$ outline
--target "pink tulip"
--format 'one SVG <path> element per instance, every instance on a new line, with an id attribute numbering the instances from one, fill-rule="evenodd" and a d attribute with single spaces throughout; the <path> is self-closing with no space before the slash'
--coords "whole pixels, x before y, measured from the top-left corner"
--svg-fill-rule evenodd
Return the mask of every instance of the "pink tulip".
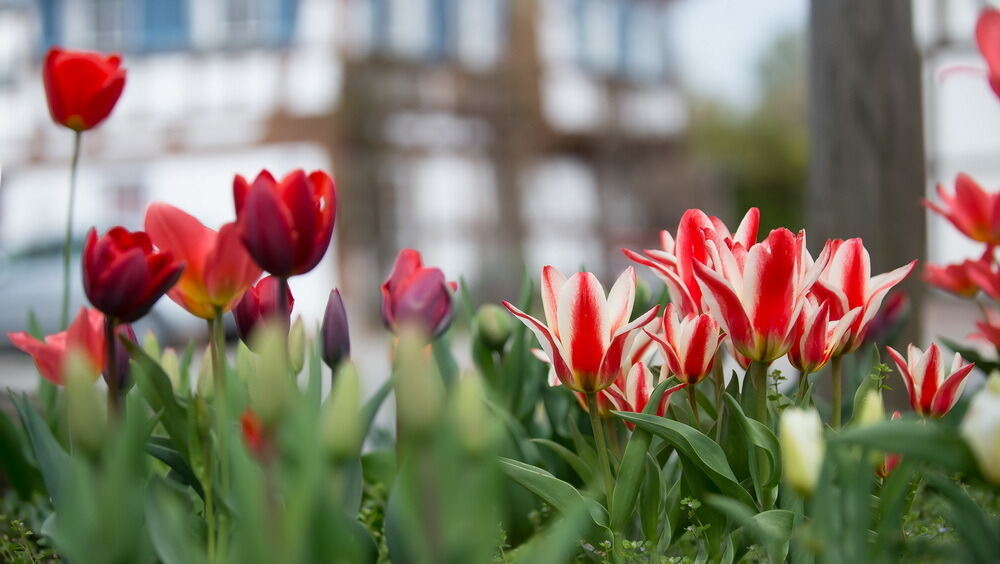
<path id="1" fill-rule="evenodd" d="M 710 374 L 716 353 L 725 336 L 720 330 L 719 324 L 709 314 L 687 315 L 682 319 L 678 318 L 675 307 L 671 303 L 666 306 L 663 318 L 664 338 L 653 334 L 646 330 L 647 334 L 659 344 L 664 356 L 666 368 L 682 382 L 694 385 Z"/>
<path id="2" fill-rule="evenodd" d="M 625 255 L 634 261 L 650 268 L 667 286 L 673 302 L 677 303 L 683 316 L 706 312 L 701 299 L 702 291 L 696 280 L 693 264 L 707 262 L 709 257 L 706 241 L 711 240 L 719 247 L 728 239 L 746 249 L 756 242 L 759 223 L 759 209 L 751 208 L 744 217 L 734 235 L 719 218 L 708 215 L 697 209 L 689 209 L 682 216 L 678 226 L 676 240 L 665 230 L 660 233 L 661 249 L 647 249 L 642 254 L 626 249 L 622 249 Z"/>
<path id="3" fill-rule="evenodd" d="M 722 245 L 707 241 L 712 267 L 696 261 L 695 270 L 704 301 L 714 318 L 720 322 L 738 352 L 753 361 L 768 363 L 786 354 L 793 344 L 793 328 L 805 301 L 807 293 L 825 266 L 830 254 L 828 245 L 814 264 L 806 249 L 804 231 L 796 235 L 784 228 L 773 231 L 762 241 L 747 248 L 730 241 Z"/>
<path id="4" fill-rule="evenodd" d="M 848 335 L 833 355 L 837 356 L 854 351 L 861 346 L 873 317 L 877 314 L 883 300 L 889 291 L 909 275 L 916 265 L 916 260 L 887 273 L 871 276 L 870 256 L 859 237 L 844 241 L 836 240 L 828 242 L 832 253 L 829 262 L 812 290 L 812 294 L 820 301 L 830 301 L 830 320 L 839 320 L 847 316 L 850 311 L 860 307 L 861 313 L 853 322 Z"/>
<path id="5" fill-rule="evenodd" d="M 937 193 L 941 203 L 936 203 L 928 200 L 924 202 L 927 207 L 948 220 L 960 231 L 972 240 L 992 245 L 1000 244 L 1000 192 L 986 190 L 968 175 L 962 173 L 956 177 L 954 194 L 949 194 L 941 183 L 937 187 Z"/>
<path id="6" fill-rule="evenodd" d="M 542 269 L 542 302 L 546 319 L 545 323 L 523 312 L 508 302 L 503 302 L 504 306 L 516 316 L 535 334 L 561 383 L 574 391 L 588 393 L 600 391 L 611 385 L 618 377 L 628 359 L 627 353 L 637 330 L 653 320 L 658 310 L 658 305 L 629 323 L 635 298 L 636 277 L 631 266 L 618 278 L 607 297 L 597 277 L 588 272 L 576 273 L 568 279 L 551 265 Z"/>
<path id="7" fill-rule="evenodd" d="M 804 374 L 818 373 L 831 359 L 834 352 L 844 347 L 844 339 L 849 336 L 849 331 L 855 321 L 862 312 L 861 308 L 852 309 L 848 314 L 836 321 L 830 322 L 830 301 L 824 301 L 820 306 L 813 300 L 807 300 L 794 327 L 794 343 L 788 353 L 788 361 Z"/>
<path id="8" fill-rule="evenodd" d="M 941 417 L 948 413 L 960 397 L 968 375 L 974 367 L 974 364 L 966 364 L 957 352 L 954 356 L 950 371 L 946 371 L 941 352 L 936 344 L 930 345 L 926 352 L 911 344 L 908 348 L 906 359 L 892 347 L 886 347 L 887 351 L 899 370 L 907 389 L 911 406 L 915 412 L 924 416 Z"/>

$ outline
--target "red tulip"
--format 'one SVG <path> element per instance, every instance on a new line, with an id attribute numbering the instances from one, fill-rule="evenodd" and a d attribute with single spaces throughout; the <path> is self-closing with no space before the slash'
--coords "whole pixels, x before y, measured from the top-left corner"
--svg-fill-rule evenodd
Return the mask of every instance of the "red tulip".
<path id="1" fill-rule="evenodd" d="M 988 78 L 990 86 L 996 95 L 1000 97 L 1000 11 L 991 7 L 982 11 L 977 22 L 975 33 L 978 46 L 981 53 L 986 61 L 988 68 Z"/>
<path id="2" fill-rule="evenodd" d="M 998 266 L 992 262 L 991 257 L 986 256 L 976 261 L 966 261 L 963 263 L 966 275 L 977 290 L 981 290 L 988 296 L 996 301 L 1000 301 L 1000 272 L 998 272 Z"/>
<path id="3" fill-rule="evenodd" d="M 877 470 L 877 475 L 881 478 L 886 478 L 898 465 L 902 459 L 901 455 L 894 453 L 887 453 L 881 466 Z M 891 420 L 897 420 L 902 418 L 900 411 L 896 410 L 891 416 Z"/>
<path id="4" fill-rule="evenodd" d="M 279 284 L 285 284 L 286 307 L 283 309 L 285 316 L 281 321 L 287 328 L 290 324 L 290 315 L 294 305 L 294 298 L 286 282 L 273 276 L 267 276 L 259 281 L 245 292 L 241 300 L 233 310 L 237 331 L 241 339 L 249 346 L 252 340 L 251 335 L 254 330 L 263 320 L 278 316 L 282 313 L 278 306 Z"/>
<path id="5" fill-rule="evenodd" d="M 944 291 L 960 297 L 971 298 L 979 292 L 979 288 L 969 275 L 969 266 L 975 262 L 967 260 L 960 263 L 941 266 L 930 264 L 926 264 L 924 268 L 924 281 Z"/>
<path id="6" fill-rule="evenodd" d="M 862 312 L 862 308 L 854 308 L 840 319 L 830 322 L 830 301 L 824 301 L 820 306 L 813 300 L 807 300 L 797 320 L 793 331 L 794 343 L 788 353 L 788 361 L 805 375 L 818 372 L 830 361 L 835 351 L 845 348 L 844 340 L 850 336 L 849 331 Z"/>
<path id="7" fill-rule="evenodd" d="M 647 334 L 659 344 L 665 359 L 665 367 L 682 382 L 695 385 L 711 373 L 716 353 L 725 336 L 720 330 L 719 323 L 708 314 L 688 315 L 679 320 L 674 304 L 668 303 L 663 318 L 664 336 L 662 338 L 646 330 Z"/>
<path id="8" fill-rule="evenodd" d="M 941 183 L 937 187 L 937 193 L 941 203 L 924 200 L 926 206 L 951 222 L 955 227 L 969 238 L 992 246 L 1000 243 L 1000 192 L 987 191 L 968 175 L 962 173 L 956 177 L 954 194 L 949 194 Z"/>
<path id="9" fill-rule="evenodd" d="M 587 393 L 600 391 L 612 385 L 620 375 L 629 359 L 628 352 L 638 330 L 651 322 L 658 312 L 658 305 L 629 323 L 635 296 L 636 279 L 634 270 L 631 266 L 618 278 L 607 297 L 601 284 L 593 274 L 588 272 L 576 273 L 568 279 L 552 266 L 545 266 L 542 272 L 542 302 L 546 320 L 546 324 L 523 312 L 508 302 L 503 302 L 504 306 L 516 316 L 536 335 L 560 382 L 573 391 Z"/>
<path id="10" fill-rule="evenodd" d="M 934 343 L 925 352 L 911 344 L 908 348 L 906 360 L 894 348 L 886 347 L 887 351 L 899 370 L 907 389 L 911 406 L 915 412 L 924 416 L 941 417 L 948 413 L 958 400 L 966 382 L 966 378 L 973 368 L 975 364 L 966 364 L 957 352 L 954 356 L 950 371 L 944 366 L 941 351 Z"/>
<path id="11" fill-rule="evenodd" d="M 702 299 L 702 291 L 697 282 L 694 270 L 694 263 L 706 263 L 709 258 L 706 242 L 710 240 L 720 247 L 726 239 L 747 249 L 756 242 L 759 223 L 759 209 L 751 208 L 743 218 L 736 233 L 732 234 L 719 218 L 708 215 L 697 209 L 689 209 L 682 216 L 678 226 L 676 241 L 666 230 L 660 232 L 661 249 L 646 249 L 644 255 L 627 249 L 622 249 L 626 256 L 638 263 L 648 267 L 667 284 L 673 303 L 677 303 L 683 316 L 706 312 Z"/>
<path id="12" fill-rule="evenodd" d="M 249 253 L 261 268 L 273 275 L 283 278 L 304 273 L 313 269 L 323 257 L 330 243 L 336 215 L 336 192 L 333 180 L 325 172 L 315 171 L 307 176 L 303 170 L 294 170 L 279 182 L 266 170 L 262 170 L 251 184 L 240 174 L 234 178 L 234 196 L 239 233 Z"/>
<path id="13" fill-rule="evenodd" d="M 613 410 L 640 413 L 645 409 L 656 385 L 656 381 L 646 364 L 641 362 L 632 365 L 623 382 L 618 382 L 597 393 L 599 409 L 608 411 L 607 416 Z M 664 417 L 669 404 L 670 396 L 675 392 L 689 385 L 683 382 L 677 385 L 667 389 L 661 397 L 654 413 L 659 416 Z M 586 410 L 586 404 L 582 394 L 576 393 L 578 398 Z M 635 426 L 631 423 L 626 423 L 631 429 Z"/>
<path id="14" fill-rule="evenodd" d="M 832 252 L 829 262 L 812 290 L 812 294 L 820 301 L 830 301 L 830 320 L 840 320 L 855 308 L 860 308 L 861 314 L 854 321 L 841 347 L 832 354 L 836 356 L 854 351 L 861 346 L 871 321 L 877 313 L 887 293 L 909 275 L 916 265 L 915 260 L 890 272 L 872 276 L 869 254 L 859 237 L 845 241 L 835 240 L 828 242 Z"/>
<path id="15" fill-rule="evenodd" d="M 703 292 L 703 299 L 715 318 L 720 322 L 738 352 L 753 361 L 768 363 L 786 354 L 793 344 L 793 328 L 805 301 L 807 292 L 825 266 L 830 254 L 828 245 L 814 264 L 806 249 L 804 231 L 797 236 L 784 228 L 772 231 L 766 239 L 747 248 L 730 241 L 720 246 L 708 241 L 712 267 L 700 262 L 694 264 L 698 282 Z"/>
<path id="16" fill-rule="evenodd" d="M 105 318 L 99 311 L 88 308 L 81 308 L 77 316 L 67 330 L 47 336 L 42 342 L 26 332 L 18 332 L 8 333 L 8 337 L 15 346 L 30 355 L 34 360 L 39 373 L 45 378 L 56 385 L 64 385 L 64 374 L 69 353 L 72 349 L 80 352 L 87 361 L 94 378 L 106 370 Z M 122 325 L 117 328 L 118 335 L 134 339 L 134 334 L 129 325 Z M 121 369 L 122 359 L 118 357 L 118 374 L 123 377 L 128 375 Z"/>
<path id="17" fill-rule="evenodd" d="M 976 322 L 976 326 L 979 331 L 969 336 L 969 338 L 985 341 L 1000 349 L 1000 311 L 992 307 L 986 306 L 982 306 L 983 315 L 984 317 L 983 321 Z"/>
<path id="18" fill-rule="evenodd" d="M 185 269 L 177 283 L 166 295 L 196 316 L 206 319 L 213 319 L 235 307 L 245 291 L 260 277 L 261 271 L 246 251 L 240 239 L 235 223 L 227 223 L 217 232 L 206 227 L 194 217 L 175 207 L 161 203 L 154 203 L 147 209 L 144 227 L 154 245 L 162 251 L 168 251 L 185 263 Z"/>
<path id="19" fill-rule="evenodd" d="M 86 51 L 66 50 L 56 47 L 48 52 L 43 65 L 43 81 L 51 117 L 57 123 L 78 132 L 91 129 L 107 118 L 121 95 L 125 83 L 126 71 L 121 68 L 121 57 L 116 54 L 109 55 Z"/>
<path id="20" fill-rule="evenodd" d="M 168 251 L 155 251 L 147 234 L 141 231 L 131 232 L 122 227 L 114 227 L 100 238 L 92 227 L 87 236 L 82 256 L 84 289 L 89 300 L 96 308 L 117 322 L 132 322 L 144 316 L 158 299 L 174 285 L 181 276 L 184 266 Z"/>
<path id="21" fill-rule="evenodd" d="M 386 326 L 395 333 L 401 326 L 409 324 L 417 326 L 429 337 L 435 338 L 441 335 L 449 326 L 453 315 L 453 306 L 451 293 L 442 271 L 438 268 L 424 267 L 420 253 L 411 249 L 404 249 L 398 255 L 389 278 L 381 286 L 381 315 Z"/>

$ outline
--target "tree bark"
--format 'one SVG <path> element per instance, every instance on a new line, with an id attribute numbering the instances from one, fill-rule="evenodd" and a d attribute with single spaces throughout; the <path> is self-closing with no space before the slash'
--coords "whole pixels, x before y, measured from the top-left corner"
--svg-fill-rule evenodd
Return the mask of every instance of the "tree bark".
<path id="1" fill-rule="evenodd" d="M 810 158 L 807 224 L 814 249 L 828 238 L 862 237 L 871 254 L 873 274 L 889 270 L 926 255 L 926 217 L 920 201 L 925 192 L 925 148 L 923 138 L 921 60 L 913 36 L 911 0 L 811 0 L 810 27 Z M 912 318 L 902 338 L 919 341 L 922 288 L 919 276 L 911 275 L 902 288 L 911 298 Z"/>

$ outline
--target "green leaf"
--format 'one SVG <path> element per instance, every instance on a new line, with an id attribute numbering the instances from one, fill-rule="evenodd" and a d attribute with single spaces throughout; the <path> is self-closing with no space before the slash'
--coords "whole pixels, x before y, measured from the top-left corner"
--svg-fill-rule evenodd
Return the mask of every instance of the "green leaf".
<path id="1" fill-rule="evenodd" d="M 593 522 L 602 529 L 607 530 L 608 517 L 604 508 L 594 500 L 586 498 L 575 488 L 568 483 L 556 478 L 546 471 L 540 468 L 507 458 L 500 457 L 500 467 L 505 474 L 516 482 L 541 498 L 555 509 L 566 515 L 571 515 L 581 504 L 586 506 Z"/>
<path id="2" fill-rule="evenodd" d="M 451 389 L 458 378 L 459 369 L 452 353 L 450 338 L 447 333 L 432 342 L 431 346 L 433 355 L 440 374 L 441 378 L 445 385 L 446 389 Z"/>
<path id="3" fill-rule="evenodd" d="M 151 437 L 145 446 L 145 451 L 165 464 L 173 471 L 183 484 L 191 487 L 198 495 L 204 499 L 204 492 L 201 484 L 191 467 L 179 452 L 162 440 L 162 437 Z"/>
<path id="4" fill-rule="evenodd" d="M 133 343 L 123 340 L 122 344 L 127 348 L 132 359 L 132 375 L 150 407 L 155 411 L 161 411 L 161 423 L 180 454 L 186 459 L 188 458 L 189 446 L 187 441 L 188 433 L 187 415 L 184 409 L 177 401 L 169 378 L 157 362 L 150 357 L 142 348 Z"/>
<path id="5" fill-rule="evenodd" d="M 784 561 L 787 545 L 791 537 L 794 520 L 794 512 L 783 509 L 778 509 L 755 513 L 746 506 L 724 496 L 709 495 L 705 502 L 726 515 L 741 527 L 758 542 L 767 548 L 773 562 Z"/>
<path id="6" fill-rule="evenodd" d="M 626 446 L 611 498 L 611 529 L 617 533 L 622 533 L 625 526 L 633 511 L 642 482 L 648 452 L 652 436 L 649 430 L 637 428 L 632 434 Z M 671 382 L 664 380 L 658 384 L 653 391 L 643 413 L 652 414 L 658 405 L 662 396 Z"/>
<path id="7" fill-rule="evenodd" d="M 48 493 L 57 509 L 63 500 L 64 488 L 67 483 L 71 459 L 54 437 L 48 427 L 31 405 L 24 395 L 11 395 L 12 400 L 19 414 L 20 419 L 32 448 Z"/>
<path id="8" fill-rule="evenodd" d="M 363 429 L 367 435 L 381 406 L 392 390 L 392 383 L 391 379 L 387 379 L 365 403 L 362 408 L 361 414 L 362 416 Z"/>
<path id="9" fill-rule="evenodd" d="M 20 499 L 27 500 L 31 497 L 32 493 L 41 487 L 41 477 L 38 471 L 25 455 L 23 437 L 19 430 L 4 411 L 0 411 L 0 471 L 17 493 Z"/>
<path id="10" fill-rule="evenodd" d="M 735 422 L 745 437 L 752 445 L 765 454 L 769 463 L 767 477 L 761 481 L 761 488 L 771 488 L 778 485 L 782 476 L 780 446 L 776 436 L 767 426 L 756 420 L 748 418 L 743 411 L 737 400 L 727 393 L 724 397 L 728 408 L 735 418 Z"/>
<path id="11" fill-rule="evenodd" d="M 888 421 L 851 429 L 846 429 L 830 438 L 831 442 L 857 445 L 902 455 L 906 458 L 931 464 L 949 472 L 956 472 L 972 475 L 978 475 L 978 467 L 969 448 L 956 429 L 944 425 L 935 421 L 923 421 L 912 419 Z"/>
<path id="12" fill-rule="evenodd" d="M 687 459 L 705 475 L 721 492 L 749 506 L 754 506 L 753 498 L 737 481 L 721 448 L 713 440 L 694 428 L 679 422 L 649 414 L 639 414 L 614 411 L 615 415 L 662 438 L 674 446 L 679 455 Z"/>
<path id="13" fill-rule="evenodd" d="M 195 564 L 206 562 L 205 554 L 201 549 L 202 543 L 198 538 L 193 524 L 190 520 L 193 511 L 171 487 L 160 478 L 154 477 L 147 489 L 145 499 L 145 519 L 152 543 L 158 557 L 165 564 Z"/>
<path id="14" fill-rule="evenodd" d="M 654 542 L 658 541 L 661 520 L 662 506 L 662 479 L 660 467 L 652 456 L 647 453 L 646 458 L 646 468 L 639 500 L 639 512 L 641 526 L 645 540 Z"/>
<path id="15" fill-rule="evenodd" d="M 577 455 L 569 449 L 562 445 L 551 440 L 535 438 L 537 439 L 529 439 L 534 443 L 544 446 L 553 452 L 566 462 L 577 474 L 586 483 L 590 483 L 593 478 L 593 473 L 590 467 Z"/>
<path id="16" fill-rule="evenodd" d="M 925 477 L 928 483 L 939 491 L 952 505 L 952 521 L 956 532 L 963 542 L 964 547 L 968 550 L 971 561 L 985 563 L 996 562 L 997 548 L 1000 544 L 1000 534 L 997 527 L 979 505 L 969 497 L 969 495 L 947 478 L 936 473 L 928 473 Z"/>

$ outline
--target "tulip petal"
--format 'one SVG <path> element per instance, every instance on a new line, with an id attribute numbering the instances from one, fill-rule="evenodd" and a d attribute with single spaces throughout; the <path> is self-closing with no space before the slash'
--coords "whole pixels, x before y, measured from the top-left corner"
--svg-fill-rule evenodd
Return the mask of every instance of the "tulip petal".
<path id="1" fill-rule="evenodd" d="M 261 268 L 274 275 L 286 277 L 292 274 L 295 264 L 293 249 L 294 241 L 292 237 L 293 223 L 290 214 L 267 184 L 262 182 L 258 176 L 246 197 L 242 213 L 238 218 L 238 223 L 242 240 L 247 249 Z"/>
<path id="2" fill-rule="evenodd" d="M 551 265 L 548 265 L 542 268 L 541 279 L 541 288 L 542 302 L 546 323 L 554 332 L 556 338 L 559 338 L 557 309 L 559 292 L 566 281 L 566 277 L 561 272 Z"/>
<path id="3" fill-rule="evenodd" d="M 715 272 L 699 262 L 695 268 L 705 301 L 709 309 L 723 326 L 737 350 L 746 356 L 756 356 L 754 334 L 748 317 L 739 298 L 730 286 Z"/>
<path id="4" fill-rule="evenodd" d="M 940 416 L 946 414 L 957 402 L 967 381 L 966 378 L 975 366 L 974 364 L 968 364 L 959 368 L 950 375 L 936 392 L 931 402 L 930 407 L 931 413 Z"/>
<path id="5" fill-rule="evenodd" d="M 561 382 L 572 390 L 579 391 L 575 385 L 574 378 L 565 361 L 566 357 L 559 342 L 555 340 L 549 328 L 535 318 L 523 312 L 505 300 L 502 304 L 514 315 L 521 319 L 527 328 L 533 332 L 541 345 L 549 360 L 553 369 Z"/>
<path id="6" fill-rule="evenodd" d="M 634 268 L 630 266 L 618 278 L 609 292 L 607 300 L 607 310 L 609 333 L 613 334 L 622 326 L 628 323 L 634 305 L 636 282 L 636 277 Z"/>
<path id="7" fill-rule="evenodd" d="M 596 276 L 588 272 L 582 272 L 571 275 L 560 291 L 557 309 L 559 336 L 568 357 L 568 362 L 576 374 L 597 376 L 610 338 L 609 321 L 606 314 L 607 304 L 603 289 Z"/>
<path id="8" fill-rule="evenodd" d="M 916 393 L 917 393 L 916 387 L 909 369 L 907 361 L 903 358 L 901 354 L 891 347 L 887 346 L 886 351 L 895 364 L 903 380 L 907 390 L 911 407 L 916 410 L 919 404 Z"/>

